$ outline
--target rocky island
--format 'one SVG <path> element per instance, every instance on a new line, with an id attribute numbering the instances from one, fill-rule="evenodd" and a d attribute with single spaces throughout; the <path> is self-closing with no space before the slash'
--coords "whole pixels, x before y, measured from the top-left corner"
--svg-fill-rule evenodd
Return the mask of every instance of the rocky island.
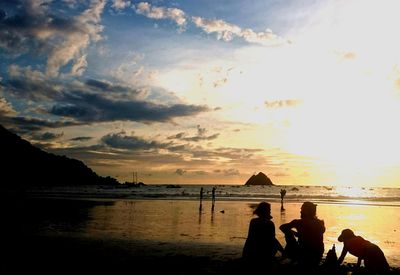
<path id="1" fill-rule="evenodd" d="M 274 185 L 271 180 L 268 176 L 261 172 L 260 171 L 257 175 L 253 175 L 249 178 L 245 184 L 246 185 L 265 185 L 270 186 Z"/>

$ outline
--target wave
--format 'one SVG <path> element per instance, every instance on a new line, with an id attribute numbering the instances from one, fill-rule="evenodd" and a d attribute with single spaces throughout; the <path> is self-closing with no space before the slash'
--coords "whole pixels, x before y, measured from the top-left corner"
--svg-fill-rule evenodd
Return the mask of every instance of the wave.
<path id="1" fill-rule="evenodd" d="M 400 188 L 364 188 L 342 187 L 310 186 L 273 186 L 269 187 L 259 186 L 248 186 L 216 185 L 217 189 L 216 196 L 217 200 L 233 200 L 242 201 L 246 200 L 253 201 L 268 200 L 274 202 L 281 202 L 280 191 L 283 187 L 287 190 L 287 194 L 284 198 L 285 202 L 290 203 L 302 202 L 308 200 L 321 203 L 383 205 L 400 206 Z M 104 188 L 100 186 L 43 188 L 31 190 L 29 192 L 31 196 L 48 197 L 87 198 L 133 199 L 172 199 L 199 200 L 200 188 L 204 187 L 204 201 L 211 200 L 211 190 L 213 186 L 207 185 L 183 185 L 178 188 L 168 188 L 167 185 L 151 185 L 147 186 L 131 188 Z"/>

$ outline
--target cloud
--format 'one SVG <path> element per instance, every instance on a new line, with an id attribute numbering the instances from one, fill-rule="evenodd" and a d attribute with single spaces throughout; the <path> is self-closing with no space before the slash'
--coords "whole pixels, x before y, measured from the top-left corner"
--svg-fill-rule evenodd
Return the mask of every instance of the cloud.
<path id="1" fill-rule="evenodd" d="M 141 2 L 136 5 L 135 10 L 137 14 L 140 14 L 153 19 L 169 19 L 173 21 L 180 27 L 181 27 L 185 26 L 186 22 L 185 14 L 182 10 L 175 8 L 156 7 L 146 2 Z"/>
<path id="2" fill-rule="evenodd" d="M 265 106 L 268 108 L 279 108 L 292 107 L 300 105 L 302 102 L 301 100 L 297 100 L 292 99 L 288 100 L 283 100 L 269 101 L 265 101 Z"/>
<path id="3" fill-rule="evenodd" d="M 80 121 L 89 123 L 94 122 L 116 121 L 119 120 L 126 121 L 155 122 L 168 122 L 177 117 L 193 116 L 199 113 L 208 111 L 210 109 L 205 106 L 178 104 L 167 106 L 144 101 L 128 100 L 114 100 L 98 94 L 91 94 L 74 92 L 64 93 L 64 103 L 58 103 L 53 106 L 50 111 L 51 114 L 66 117 L 70 117 Z"/>
<path id="4" fill-rule="evenodd" d="M 102 38 L 100 34 L 104 28 L 100 24 L 102 12 L 106 1 L 100 0 L 92 0 L 90 7 L 75 17 L 65 17 L 65 15 L 59 16 L 49 10 L 50 2 L 29 0 L 27 1 L 17 1 L 17 4 L 10 16 L 0 16 L 0 48 L 14 55 L 19 55 L 27 53 L 43 55 L 47 57 L 47 67 L 46 71 L 47 75 L 54 77 L 58 76 L 61 68 L 66 65 L 72 62 L 72 69 L 70 73 L 73 75 L 81 75 L 87 65 L 85 51 L 91 42 L 99 41 Z"/>
<path id="5" fill-rule="evenodd" d="M 63 136 L 65 134 L 62 132 L 57 134 L 57 133 L 48 132 L 44 132 L 44 133 L 32 135 L 35 140 L 45 141 L 54 140 L 59 138 Z"/>
<path id="6" fill-rule="evenodd" d="M 5 116 L 7 117 L 14 116 L 18 113 L 13 109 L 13 108 L 11 103 L 9 102 L 4 98 L 0 98 L 0 117 Z"/>
<path id="7" fill-rule="evenodd" d="M 256 32 L 249 28 L 243 29 L 236 25 L 228 23 L 222 20 L 211 20 L 196 16 L 192 16 L 192 22 L 198 27 L 208 34 L 212 33 L 216 33 L 218 40 L 230 41 L 236 37 L 242 38 L 246 41 L 250 43 L 255 43 L 264 45 L 268 45 L 283 44 L 289 42 L 275 34 L 269 29 L 268 29 L 263 32 Z"/>
<path id="8" fill-rule="evenodd" d="M 238 169 L 235 169 L 232 168 L 228 169 L 219 169 L 213 170 L 213 172 L 218 174 L 222 173 L 225 176 L 236 176 L 240 175 L 240 173 Z"/>
<path id="9" fill-rule="evenodd" d="M 87 141 L 93 139 L 93 137 L 81 136 L 73 138 L 72 138 L 69 140 L 74 141 L 82 142 Z"/>
<path id="10" fill-rule="evenodd" d="M 33 131 L 39 131 L 44 130 L 48 128 L 58 128 L 72 126 L 80 125 L 81 124 L 74 121 L 61 119 L 59 120 L 52 120 L 29 117 L 16 116 L 12 117 L 5 117 L 0 115 L 0 123 L 9 128 L 17 128 L 15 132 L 22 133 L 30 133 Z"/>
<path id="11" fill-rule="evenodd" d="M 104 135 L 101 139 L 102 143 L 108 146 L 113 148 L 133 150 L 147 150 L 167 148 L 171 143 L 162 143 L 155 141 L 149 141 L 137 136 L 127 136 L 124 131 L 119 133 L 111 134 Z"/>
<path id="12" fill-rule="evenodd" d="M 192 21 L 197 27 L 201 28 L 204 32 L 209 33 L 217 33 L 218 37 L 217 35 L 218 40 L 230 41 L 232 40 L 234 36 L 240 36 L 241 30 L 241 28 L 235 25 L 231 24 L 228 23 L 222 20 L 210 20 L 195 16 L 193 16 Z"/>
<path id="13" fill-rule="evenodd" d="M 126 8 L 130 6 L 131 5 L 131 1 L 123 0 L 112 0 L 112 7 L 117 10 L 121 10 Z"/>
<path id="14" fill-rule="evenodd" d="M 271 45 L 290 43 L 290 41 L 278 36 L 269 29 L 259 32 L 253 30 L 248 28 L 243 29 L 236 25 L 224 21 L 220 19 L 207 19 L 197 16 L 187 16 L 184 11 L 176 8 L 157 7 L 152 5 L 147 2 L 141 2 L 135 6 L 136 13 L 143 15 L 149 18 L 158 20 L 163 19 L 169 19 L 175 22 L 178 26 L 182 27 L 186 25 L 189 19 L 195 26 L 201 29 L 207 34 L 216 33 L 218 40 L 229 41 L 233 40 L 236 37 L 241 38 L 250 43 L 254 43 L 268 46 Z"/>
<path id="15" fill-rule="evenodd" d="M 220 133 L 218 133 L 208 136 L 205 135 L 207 130 L 205 129 L 207 128 L 201 128 L 201 126 L 199 125 L 197 125 L 197 135 L 187 137 L 185 132 L 181 132 L 175 135 L 174 135 L 167 137 L 167 139 L 171 139 L 187 141 L 192 142 L 197 142 L 205 140 L 213 140 L 217 138 L 218 138 L 219 134 Z"/>
<path id="16" fill-rule="evenodd" d="M 71 69 L 71 74 L 77 76 L 81 76 L 84 72 L 88 64 L 86 58 L 86 54 L 78 58 L 76 61 L 73 65 Z"/>
<path id="17" fill-rule="evenodd" d="M 183 169 L 176 169 L 175 173 L 181 176 L 187 172 L 188 171 L 186 171 Z"/>
<path id="18" fill-rule="evenodd" d="M 167 139 L 182 139 L 186 134 L 185 132 L 182 132 L 178 133 L 178 134 L 167 137 Z"/>
<path id="19" fill-rule="evenodd" d="M 12 77 L 0 83 L 1 87 L 17 99 L 28 99 L 41 105 L 45 104 L 46 108 L 48 114 L 70 119 L 78 124 L 89 124 L 95 122 L 103 122 L 120 120 L 123 121 L 137 121 L 146 123 L 157 122 L 172 122 L 174 118 L 193 116 L 203 112 L 212 111 L 209 107 L 202 105 L 193 105 L 180 103 L 172 103 L 180 101 L 177 97 L 169 94 L 165 91 L 158 90 L 154 92 L 150 89 L 146 91 L 102 80 L 89 79 L 85 82 L 81 82 L 77 80 L 70 82 L 46 78 L 46 76 L 28 68 L 21 68 L 17 66 L 13 66 L 9 68 L 9 73 Z M 154 102 L 162 101 L 163 98 L 166 104 L 156 103 Z"/>

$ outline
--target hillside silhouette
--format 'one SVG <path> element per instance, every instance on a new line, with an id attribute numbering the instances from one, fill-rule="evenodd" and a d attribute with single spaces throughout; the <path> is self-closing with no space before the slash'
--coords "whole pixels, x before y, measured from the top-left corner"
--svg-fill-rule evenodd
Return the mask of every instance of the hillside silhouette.
<path id="1" fill-rule="evenodd" d="M 102 177 L 98 175 L 88 167 L 81 161 L 69 158 L 65 156 L 61 156 L 46 152 L 34 146 L 30 143 L 17 135 L 9 131 L 0 124 L 0 147 L 2 167 L 0 176 L 1 180 L 0 188 L 7 188 L 36 186 L 75 185 L 115 185 L 120 183 L 116 179 L 109 177 Z"/>

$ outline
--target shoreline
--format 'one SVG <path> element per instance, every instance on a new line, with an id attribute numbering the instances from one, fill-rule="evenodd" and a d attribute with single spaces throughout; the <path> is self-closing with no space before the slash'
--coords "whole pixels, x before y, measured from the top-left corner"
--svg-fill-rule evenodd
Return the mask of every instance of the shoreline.
<path id="1" fill-rule="evenodd" d="M 35 193 L 23 193 L 24 199 L 50 199 L 93 200 L 125 200 L 130 201 L 153 200 L 159 200 L 166 201 L 170 200 L 199 202 L 199 196 L 184 196 L 180 195 L 170 196 L 150 196 L 138 196 L 115 194 L 96 194 L 68 193 L 69 192 L 63 193 L 58 192 L 56 193 L 51 193 L 39 192 Z M 317 199 L 307 198 L 303 199 L 297 198 L 289 198 L 284 200 L 284 204 L 300 204 L 306 201 L 311 201 L 317 204 L 330 205 L 376 206 L 377 207 L 400 207 L 400 202 L 396 203 L 393 203 L 389 201 L 383 201 L 371 199 L 358 200 L 344 199 Z M 257 203 L 262 201 L 266 201 L 272 203 L 280 203 L 281 199 L 277 197 L 217 197 L 215 202 L 233 202 L 237 201 L 242 202 Z M 213 198 L 203 198 L 203 202 L 211 202 Z"/>

